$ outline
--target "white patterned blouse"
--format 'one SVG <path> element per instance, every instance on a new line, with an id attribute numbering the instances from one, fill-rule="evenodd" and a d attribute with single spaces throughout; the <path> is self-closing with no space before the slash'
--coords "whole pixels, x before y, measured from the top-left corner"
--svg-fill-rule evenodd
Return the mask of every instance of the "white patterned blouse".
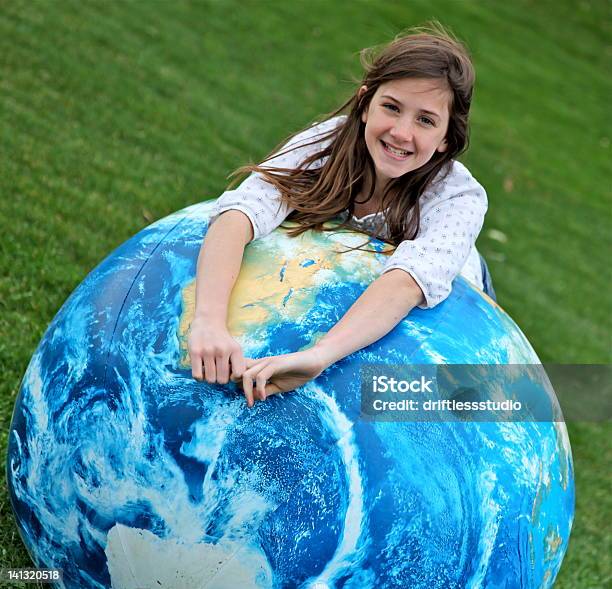
<path id="1" fill-rule="evenodd" d="M 402 241 L 384 266 L 383 273 L 396 268 L 402 269 L 411 275 L 423 291 L 425 301 L 420 308 L 431 308 L 445 299 L 451 291 L 453 281 L 459 273 L 479 288 L 483 287 L 480 257 L 475 247 L 475 241 L 482 227 L 487 207 L 487 197 L 485 191 L 462 163 L 453 160 L 451 169 L 444 178 L 440 173 L 420 197 L 420 229 L 415 239 Z M 253 173 L 236 188 L 225 192 L 218 199 L 211 218 L 211 222 L 224 212 L 233 209 L 242 211 L 251 221 L 255 239 L 265 236 L 278 227 L 293 210 L 281 201 L 278 190 L 257 173 Z M 276 155 L 265 163 L 266 166 L 296 168 L 305 158 L 322 149 L 327 144 L 321 141 L 302 148 L 298 146 L 314 140 L 345 120 L 345 114 L 314 125 L 292 138 L 277 154 L 293 146 L 299 147 L 283 155 Z M 380 221 L 381 212 L 359 218 L 353 216 L 350 225 L 357 229 L 373 230 Z M 325 160 L 317 160 L 310 167 L 322 166 Z M 344 211 L 345 220 L 349 211 Z"/>

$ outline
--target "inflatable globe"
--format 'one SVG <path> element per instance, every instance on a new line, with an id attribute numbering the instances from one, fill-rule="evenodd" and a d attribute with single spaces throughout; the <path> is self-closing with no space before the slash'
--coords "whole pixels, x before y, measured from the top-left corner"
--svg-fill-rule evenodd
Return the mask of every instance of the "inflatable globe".
<path id="1" fill-rule="evenodd" d="M 347 357 L 298 390 L 269 398 L 250 410 L 236 385 L 212 385 L 192 380 L 185 340 L 193 313 L 196 262 L 212 206 L 209 202 L 191 206 L 144 229 L 101 263 L 71 295 L 48 328 L 26 371 L 16 405 L 10 431 L 7 469 L 10 497 L 21 536 L 36 566 L 61 568 L 67 588 L 182 588 L 186 589 L 313 588 L 373 589 L 406 587 L 451 589 L 552 587 L 567 548 L 574 508 L 573 470 L 567 432 L 562 421 L 377 420 L 363 418 L 360 402 L 360 369 L 365 365 L 532 365 L 540 362 L 525 337 L 502 309 L 460 277 L 447 300 L 430 310 L 416 309 L 382 340 Z M 231 299 L 229 327 L 249 358 L 302 350 L 331 328 L 378 274 L 386 258 L 384 243 L 372 242 L 372 252 L 346 249 L 364 242 L 363 234 L 308 232 L 295 239 L 281 229 L 247 246 L 243 267 Z"/>

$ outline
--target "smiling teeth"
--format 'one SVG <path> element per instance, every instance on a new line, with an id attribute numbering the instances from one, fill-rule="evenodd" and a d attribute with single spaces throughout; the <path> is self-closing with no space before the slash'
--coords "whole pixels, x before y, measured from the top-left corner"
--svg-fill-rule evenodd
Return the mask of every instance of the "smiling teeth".
<path id="1" fill-rule="evenodd" d="M 390 145 L 383 142 L 387 149 L 393 153 L 399 156 L 402 156 L 407 155 L 411 152 L 396 149 L 391 146 Z"/>

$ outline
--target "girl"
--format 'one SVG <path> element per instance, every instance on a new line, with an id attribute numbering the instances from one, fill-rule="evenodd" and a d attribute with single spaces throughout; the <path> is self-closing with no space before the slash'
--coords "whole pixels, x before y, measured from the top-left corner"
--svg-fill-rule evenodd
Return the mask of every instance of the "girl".
<path id="1" fill-rule="evenodd" d="M 196 285 L 196 308 L 188 342 L 193 378 L 211 383 L 241 380 L 248 407 L 270 394 L 292 390 L 316 377 L 331 364 L 381 338 L 416 306 L 429 309 L 448 297 L 453 279 L 460 273 L 480 287 L 488 286 L 483 282 L 483 264 L 474 246 L 487 208 L 486 192 L 456 158 L 468 147 L 468 117 L 474 82 L 474 69 L 465 48 L 437 23 L 426 29 L 414 29 L 391 42 L 372 60 L 369 49 L 361 52 L 365 73 L 362 84 L 347 102 L 323 121 L 294 136 L 279 153 L 272 152 L 261 165 L 242 167 L 234 173 L 253 172 L 236 190 L 228 190 L 219 198 L 198 261 Z M 288 217 L 300 225 L 289 232 L 293 237 L 309 229 L 323 230 L 322 223 L 338 215 L 349 226 L 384 239 L 397 247 L 383 270 L 336 325 L 311 348 L 294 353 L 252 360 L 243 358 L 240 346 L 226 329 L 227 302 L 239 271 L 246 243 L 270 233 Z"/>

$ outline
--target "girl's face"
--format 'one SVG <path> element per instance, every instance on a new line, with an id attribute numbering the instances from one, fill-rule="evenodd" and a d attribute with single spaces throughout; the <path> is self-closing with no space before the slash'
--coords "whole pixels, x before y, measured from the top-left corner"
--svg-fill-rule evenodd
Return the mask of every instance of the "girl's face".
<path id="1" fill-rule="evenodd" d="M 447 149 L 446 136 L 449 120 L 450 89 L 443 82 L 435 79 L 405 78 L 384 83 L 377 89 L 368 106 L 362 114 L 362 120 L 365 124 L 365 141 L 376 170 L 376 184 L 383 183 L 419 168 L 428 162 L 436 151 L 443 152 Z M 358 93 L 359 97 L 367 90 L 367 86 L 362 86 Z"/>

